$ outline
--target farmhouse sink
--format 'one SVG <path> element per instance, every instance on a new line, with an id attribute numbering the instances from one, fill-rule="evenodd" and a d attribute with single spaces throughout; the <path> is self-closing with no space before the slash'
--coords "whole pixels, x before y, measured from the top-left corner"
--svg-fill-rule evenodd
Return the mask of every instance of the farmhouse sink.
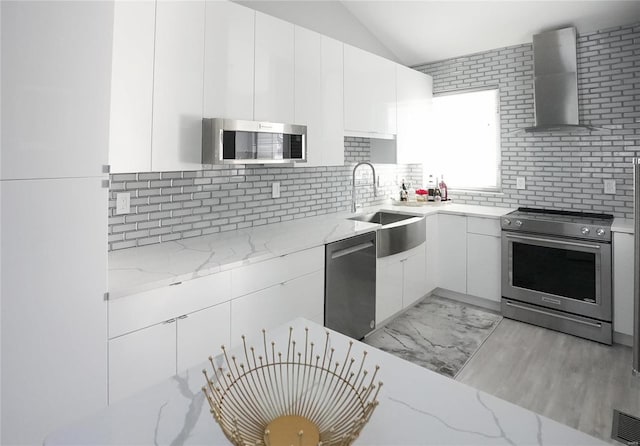
<path id="1" fill-rule="evenodd" d="M 381 224 L 381 226 L 376 232 L 377 258 L 384 257 L 406 251 L 418 246 L 424 242 L 426 238 L 426 223 L 425 216 L 419 216 L 408 214 L 379 211 L 375 213 L 365 214 L 348 218 L 351 220 Z"/>

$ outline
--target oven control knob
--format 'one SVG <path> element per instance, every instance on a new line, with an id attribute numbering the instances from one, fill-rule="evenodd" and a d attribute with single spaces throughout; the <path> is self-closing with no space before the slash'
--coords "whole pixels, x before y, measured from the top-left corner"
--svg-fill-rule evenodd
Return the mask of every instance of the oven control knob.
<path id="1" fill-rule="evenodd" d="M 503 223 L 506 227 L 507 226 L 511 224 L 511 220 L 507 218 L 503 219 Z"/>
<path id="2" fill-rule="evenodd" d="M 515 223 L 516 226 L 521 227 L 523 224 L 524 223 L 520 220 L 516 220 Z"/>
<path id="3" fill-rule="evenodd" d="M 599 236 L 601 236 L 605 235 L 606 232 L 605 229 L 601 228 L 599 228 L 596 230 L 596 234 Z"/>
<path id="4" fill-rule="evenodd" d="M 584 228 L 581 228 L 581 233 L 584 235 L 588 235 L 590 233 L 590 229 L 586 227 L 582 227 Z"/>

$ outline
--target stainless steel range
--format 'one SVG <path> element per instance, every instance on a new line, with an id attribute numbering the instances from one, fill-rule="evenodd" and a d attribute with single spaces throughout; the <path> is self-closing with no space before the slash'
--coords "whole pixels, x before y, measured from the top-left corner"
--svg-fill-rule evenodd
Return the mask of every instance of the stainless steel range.
<path id="1" fill-rule="evenodd" d="M 502 217 L 502 314 L 507 317 L 608 344 L 612 343 L 612 284 L 611 225 L 614 217 L 610 215 L 528 208 L 521 208 Z"/>

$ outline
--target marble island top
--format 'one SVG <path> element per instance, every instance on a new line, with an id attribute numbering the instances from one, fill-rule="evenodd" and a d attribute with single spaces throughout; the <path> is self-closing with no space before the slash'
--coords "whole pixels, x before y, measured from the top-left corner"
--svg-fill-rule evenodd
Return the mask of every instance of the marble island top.
<path id="1" fill-rule="evenodd" d="M 350 356 L 359 362 L 364 350 L 368 352 L 364 367 L 371 370 L 378 364 L 380 368 L 377 378 L 384 383 L 378 398 L 379 404 L 355 445 L 605 445 L 602 441 L 525 409 L 361 343 L 355 341 Z M 119 402 L 73 425 L 49 435 L 45 441 L 46 446 L 99 444 L 104 445 L 169 445 L 229 445 L 218 425 L 213 420 L 201 389 L 204 380 L 201 370 L 209 365 L 205 362 L 160 384 Z M 293 340 L 304 341 L 304 328 L 309 327 L 309 340 L 323 346 L 326 329 L 305 319 L 297 319 L 267 332 L 267 344 L 274 340 L 276 349 L 287 345 L 289 326 L 293 327 Z M 334 358 L 344 358 L 350 338 L 329 330 L 331 346 L 336 349 Z M 246 341 L 249 346 L 262 346 L 262 336 L 256 333 Z M 219 356 L 215 363 L 223 364 Z"/>
<path id="2" fill-rule="evenodd" d="M 152 245 L 109 252 L 109 296 L 111 300 L 226 270 L 288 254 L 375 230 L 381 225 L 349 220 L 354 214 L 343 212 L 285 222 Z M 410 206 L 398 206 L 390 204 L 360 210 L 359 213 L 372 212 L 383 209 L 422 215 L 445 213 L 497 218 L 513 210 L 508 208 L 451 204 L 431 204 L 418 207 Z"/>

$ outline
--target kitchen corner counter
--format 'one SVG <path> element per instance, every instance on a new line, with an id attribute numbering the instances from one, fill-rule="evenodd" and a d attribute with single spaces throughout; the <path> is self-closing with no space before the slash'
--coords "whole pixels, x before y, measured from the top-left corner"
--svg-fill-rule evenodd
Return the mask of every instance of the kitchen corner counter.
<path id="1" fill-rule="evenodd" d="M 272 258 L 315 247 L 378 229 L 378 224 L 348 220 L 354 214 L 343 212 L 261 226 L 168 242 L 158 244 L 109 252 L 109 300 L 116 299 L 241 266 L 268 260 Z M 390 204 L 363 209 L 359 213 L 386 210 L 422 215 L 441 213 L 498 218 L 514 209 L 486 206 L 474 206 L 449 203 L 429 204 L 422 206 L 403 206 Z"/>
<path id="2" fill-rule="evenodd" d="M 634 234 L 634 219 L 615 218 L 611 227 L 611 231 L 614 232 L 627 233 Z"/>
<path id="3" fill-rule="evenodd" d="M 505 445 L 606 445 L 602 441 L 530 411 L 359 342 L 355 340 L 347 356 L 350 338 L 328 329 L 331 333 L 330 340 L 334 358 L 342 363 L 344 358 L 361 359 L 363 350 L 368 352 L 364 368 L 371 371 L 375 365 L 381 366 L 377 378 L 384 383 L 378 396 L 379 405 L 356 441 L 356 445 Z M 144 444 L 225 445 L 229 442 L 213 419 L 201 388 L 205 384 L 201 369 L 211 369 L 209 364 L 202 363 L 157 385 L 110 406 L 102 411 L 48 436 L 45 440 L 45 446 L 98 444 L 105 445 Z M 305 340 L 305 327 L 309 328 L 308 339 L 316 345 L 323 345 L 326 329 L 312 322 L 299 318 L 267 332 L 267 342 L 274 341 L 276 350 L 280 351 L 288 345 L 289 326 L 293 327 L 293 340 Z M 262 337 L 257 333 L 248 333 L 247 344 L 262 352 Z M 229 351 L 229 356 L 236 355 L 243 364 L 244 352 L 239 348 Z M 214 360 L 217 365 L 222 365 L 222 359 L 220 355 Z"/>

